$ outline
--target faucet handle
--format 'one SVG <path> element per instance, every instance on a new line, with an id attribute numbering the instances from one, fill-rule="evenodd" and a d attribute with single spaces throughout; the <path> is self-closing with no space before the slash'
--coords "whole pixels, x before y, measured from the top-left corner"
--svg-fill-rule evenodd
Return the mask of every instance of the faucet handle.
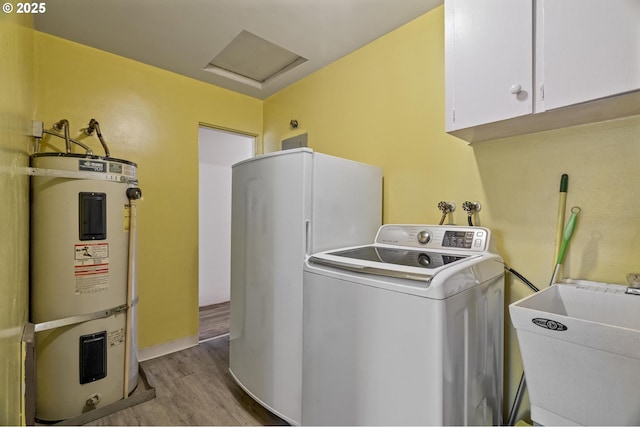
<path id="1" fill-rule="evenodd" d="M 455 211 L 456 206 L 454 202 L 452 202 L 440 201 L 437 206 L 438 208 L 442 213 L 443 214 L 439 223 L 439 226 L 443 224 L 448 214 L 449 214 Z"/>
<path id="2" fill-rule="evenodd" d="M 453 202 L 440 201 L 437 206 L 440 211 L 444 213 L 450 213 L 455 211 L 456 206 L 457 205 Z"/>
<path id="3" fill-rule="evenodd" d="M 629 286 L 626 291 L 627 294 L 640 295 L 640 273 L 631 273 L 627 274 L 627 279 Z"/>

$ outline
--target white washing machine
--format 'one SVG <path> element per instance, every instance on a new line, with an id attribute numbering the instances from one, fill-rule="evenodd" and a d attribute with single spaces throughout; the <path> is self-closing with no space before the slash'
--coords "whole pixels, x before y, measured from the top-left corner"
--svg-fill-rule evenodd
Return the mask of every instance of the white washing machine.
<path id="1" fill-rule="evenodd" d="M 303 359 L 302 420 L 304 425 L 500 425 L 502 420 L 504 269 L 503 261 L 493 248 L 490 230 L 479 227 L 420 225 L 384 225 L 379 229 L 374 244 L 318 253 L 308 258 L 304 268 L 303 297 Z"/>

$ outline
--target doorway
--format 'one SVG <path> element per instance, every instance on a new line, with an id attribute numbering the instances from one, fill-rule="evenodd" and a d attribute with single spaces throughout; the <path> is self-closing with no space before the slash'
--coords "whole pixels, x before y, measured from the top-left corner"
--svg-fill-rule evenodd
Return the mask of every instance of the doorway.
<path id="1" fill-rule="evenodd" d="M 240 161 L 253 157 L 255 152 L 255 137 L 233 132 L 204 126 L 200 126 L 198 139 L 199 149 L 199 303 L 200 325 L 199 337 L 200 341 L 206 340 L 228 333 L 229 327 L 231 220 L 231 187 L 232 165 Z"/>

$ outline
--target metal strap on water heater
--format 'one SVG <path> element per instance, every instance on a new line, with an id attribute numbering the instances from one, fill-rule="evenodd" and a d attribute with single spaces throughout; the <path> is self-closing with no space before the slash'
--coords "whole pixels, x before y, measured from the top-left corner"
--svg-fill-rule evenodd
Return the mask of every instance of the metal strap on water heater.
<path id="1" fill-rule="evenodd" d="M 54 177 L 76 179 L 81 179 L 100 180 L 120 182 L 128 184 L 137 184 L 138 182 L 137 178 L 133 178 L 122 175 L 87 171 L 69 171 L 52 169 L 34 168 L 29 167 L 27 170 L 29 176 L 39 176 Z"/>
<path id="2" fill-rule="evenodd" d="M 105 310 L 96 311 L 96 312 L 49 321 L 35 324 L 35 332 L 39 332 L 54 329 L 65 326 L 68 326 L 93 320 L 110 317 L 111 316 L 125 311 L 130 307 L 123 303 L 122 305 Z M 131 308 L 138 303 L 138 299 L 137 297 L 131 302 Z"/>

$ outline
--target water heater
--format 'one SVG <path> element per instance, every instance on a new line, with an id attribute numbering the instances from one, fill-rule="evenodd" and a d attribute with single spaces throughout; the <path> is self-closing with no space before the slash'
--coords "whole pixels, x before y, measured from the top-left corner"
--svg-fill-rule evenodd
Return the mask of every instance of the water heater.
<path id="1" fill-rule="evenodd" d="M 36 323 L 36 420 L 49 423 L 71 418 L 122 399 L 134 390 L 138 382 L 138 363 L 136 353 L 136 311 L 137 293 L 135 287 L 135 223 L 135 205 L 132 201 L 140 197 L 137 181 L 137 165 L 132 162 L 115 158 L 80 154 L 51 152 L 31 155 L 31 269 L 30 310 L 31 322 Z"/>

